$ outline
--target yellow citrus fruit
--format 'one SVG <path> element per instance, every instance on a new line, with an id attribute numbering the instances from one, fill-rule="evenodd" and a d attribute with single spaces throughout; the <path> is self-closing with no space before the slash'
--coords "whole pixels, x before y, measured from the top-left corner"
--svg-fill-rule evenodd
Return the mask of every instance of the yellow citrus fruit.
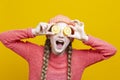
<path id="1" fill-rule="evenodd" d="M 71 33 L 72 32 L 70 27 L 65 27 L 63 32 L 64 32 L 65 35 L 70 35 Z"/>
<path id="2" fill-rule="evenodd" d="M 52 28 L 52 32 L 55 33 L 55 34 L 60 32 L 60 28 L 57 26 L 53 26 Z"/>

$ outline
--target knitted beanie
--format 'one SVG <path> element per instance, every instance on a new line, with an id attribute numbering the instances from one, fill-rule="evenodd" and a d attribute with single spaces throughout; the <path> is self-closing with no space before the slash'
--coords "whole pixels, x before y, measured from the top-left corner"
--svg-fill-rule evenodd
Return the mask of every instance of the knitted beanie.
<path id="1" fill-rule="evenodd" d="M 63 15 L 58 15 L 50 19 L 48 23 L 54 23 L 63 22 L 69 24 L 74 25 L 74 23 L 70 21 L 72 20 L 68 17 Z"/>

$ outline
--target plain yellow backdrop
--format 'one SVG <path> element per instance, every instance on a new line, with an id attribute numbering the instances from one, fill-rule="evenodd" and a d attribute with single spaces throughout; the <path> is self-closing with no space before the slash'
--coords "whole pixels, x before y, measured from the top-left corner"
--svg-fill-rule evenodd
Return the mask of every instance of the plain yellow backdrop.
<path id="1" fill-rule="evenodd" d="M 82 80 L 120 80 L 120 75 L 119 77 L 120 71 L 120 54 L 119 56 L 120 40 L 119 32 L 120 26 L 120 1 L 118 0 L 0 0 L 0 32 L 3 32 L 8 30 L 19 29 L 23 29 L 31 27 L 36 27 L 36 25 L 40 22 L 46 22 L 52 17 L 53 17 L 58 14 L 62 14 L 67 16 L 71 18 L 72 19 L 79 19 L 79 20 L 84 22 L 85 24 L 85 29 L 86 33 L 102 39 L 110 43 L 117 48 L 118 51 L 117 51 L 116 55 L 109 59 L 98 63 L 91 66 L 85 69 L 84 74 L 83 72 Z M 5 47 L 1 42 L 0 44 L 0 80 L 28 80 L 28 63 L 22 58 L 10 50 Z M 45 37 L 46 36 L 40 36 L 33 39 L 28 39 L 31 41 L 35 43 L 40 45 L 44 45 Z M 84 46 L 80 41 L 76 40 L 73 43 L 73 48 L 87 48 L 87 46 Z M 79 45 L 76 44 L 81 44 Z"/>

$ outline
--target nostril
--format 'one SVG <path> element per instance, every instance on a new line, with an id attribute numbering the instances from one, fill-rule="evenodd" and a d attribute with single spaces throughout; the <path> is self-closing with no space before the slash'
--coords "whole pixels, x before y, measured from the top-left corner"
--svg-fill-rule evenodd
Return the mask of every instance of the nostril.
<path id="1" fill-rule="evenodd" d="M 64 36 L 59 36 L 59 38 L 64 38 Z"/>

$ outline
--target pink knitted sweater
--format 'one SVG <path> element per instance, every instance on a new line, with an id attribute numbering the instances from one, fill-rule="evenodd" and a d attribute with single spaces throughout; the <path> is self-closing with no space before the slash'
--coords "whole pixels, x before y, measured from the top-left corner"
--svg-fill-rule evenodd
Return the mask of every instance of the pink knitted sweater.
<path id="1" fill-rule="evenodd" d="M 24 30 L 16 30 L 5 32 L 0 34 L 0 40 L 5 46 L 9 48 L 15 52 L 19 55 L 23 57 L 29 64 L 29 80 L 40 80 L 41 71 L 42 63 L 43 52 L 44 50 L 43 46 L 41 46 L 28 42 L 24 42 L 20 39 L 31 38 L 35 37 L 32 33 L 31 29 L 26 29 Z M 89 40 L 83 43 L 92 47 L 91 49 L 87 50 L 77 50 L 73 49 L 71 69 L 72 69 L 72 80 L 80 80 L 82 76 L 82 74 L 85 68 L 90 65 L 108 58 L 115 54 L 116 50 L 113 46 L 97 38 L 95 38 L 91 36 L 89 36 Z M 51 53 L 50 56 L 48 68 L 47 75 L 47 80 L 67 80 L 67 56 L 65 52 L 63 55 L 58 56 Z M 92 49 L 93 48 L 95 49 Z"/>

